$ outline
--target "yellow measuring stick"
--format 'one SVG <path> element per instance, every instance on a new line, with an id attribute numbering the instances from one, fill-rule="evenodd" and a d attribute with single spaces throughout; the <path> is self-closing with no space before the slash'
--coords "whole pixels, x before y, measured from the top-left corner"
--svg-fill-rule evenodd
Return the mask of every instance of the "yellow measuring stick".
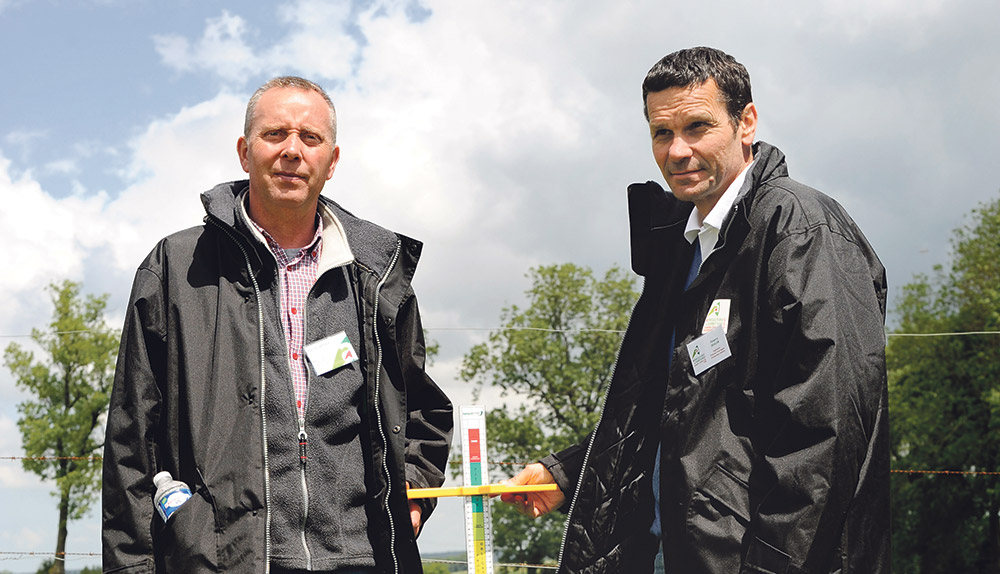
<path id="1" fill-rule="evenodd" d="M 489 496 L 510 493 L 542 492 L 558 490 L 558 485 L 554 484 L 528 485 L 516 485 L 496 484 L 473 486 L 407 489 L 407 499 L 450 497 L 479 496 L 484 495 Z"/>

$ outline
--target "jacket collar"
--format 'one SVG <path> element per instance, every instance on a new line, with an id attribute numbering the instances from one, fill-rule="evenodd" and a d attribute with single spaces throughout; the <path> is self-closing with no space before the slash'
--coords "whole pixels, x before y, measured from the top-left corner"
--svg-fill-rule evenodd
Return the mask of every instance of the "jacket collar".
<path id="1" fill-rule="evenodd" d="M 647 276 L 659 262 L 653 261 L 653 244 L 654 236 L 671 231 L 682 234 L 688 218 L 694 206 L 692 202 L 681 202 L 669 191 L 665 190 L 655 181 L 629 185 L 628 193 L 632 268 L 638 275 Z M 725 244 L 734 220 L 746 221 L 758 190 L 762 184 L 774 178 L 788 176 L 784 155 L 778 148 L 759 140 L 753 147 L 755 161 L 734 202 L 734 207 L 722 222 L 717 249 L 721 249 Z"/>
<path id="2" fill-rule="evenodd" d="M 357 217 L 323 195 L 319 197 L 321 214 L 324 219 L 324 235 L 327 231 L 327 217 L 337 221 L 353 260 L 381 277 L 387 272 L 396 254 L 398 242 L 402 242 L 405 254 L 403 264 L 415 267 L 421 246 L 420 242 L 396 234 L 375 224 Z M 208 217 L 236 232 L 252 246 L 256 243 L 249 239 L 254 235 L 239 213 L 243 210 L 238 198 L 249 189 L 249 180 L 240 180 L 219 184 L 200 195 Z M 413 271 L 411 267 L 406 275 L 411 276 Z M 259 257 L 254 249 L 255 256 Z"/>
<path id="3" fill-rule="evenodd" d="M 349 241 L 340 220 L 330 207 L 320 202 L 318 210 L 320 216 L 319 222 L 322 227 L 322 246 L 317 276 L 322 276 L 326 271 L 352 263 L 354 258 Z M 246 208 L 247 204 L 246 197 L 247 191 L 243 191 L 236 199 L 238 215 L 241 221 L 259 243 L 270 249 L 269 243 L 256 225 L 252 224 Z"/>

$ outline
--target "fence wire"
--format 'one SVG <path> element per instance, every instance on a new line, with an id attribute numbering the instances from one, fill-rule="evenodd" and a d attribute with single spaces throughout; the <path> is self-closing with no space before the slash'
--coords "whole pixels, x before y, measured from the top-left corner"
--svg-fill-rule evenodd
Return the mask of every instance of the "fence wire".
<path id="1" fill-rule="evenodd" d="M 60 553 L 33 551 L 0 551 L 0 561 L 18 560 L 30 557 L 42 557 L 65 561 L 70 559 L 101 558 L 101 553 L 89 552 L 64 552 Z M 598 329 L 556 329 L 524 327 L 479 328 L 473 327 L 441 327 L 425 329 L 429 331 L 527 331 L 559 333 L 593 332 L 623 334 L 625 331 Z M 972 476 L 976 477 L 1000 476 L 1000 471 L 946 470 L 918 469 L 891 469 L 890 474 L 916 475 Z M 964 332 L 920 333 L 886 333 L 886 337 L 945 337 L 991 335 L 1000 335 L 1000 331 L 970 331 Z M 0 460 L 15 461 L 85 460 L 95 462 L 103 461 L 103 457 L 97 456 L 0 456 Z M 500 568 L 523 568 L 556 570 L 558 566 L 539 564 L 495 562 L 494 566 Z M 468 566 L 468 562 L 455 560 L 428 558 L 423 558 L 423 563 L 437 563 Z M 488 464 L 495 466 L 525 466 L 529 464 L 525 462 L 489 461 Z M 94 332 L 92 329 L 48 333 L 52 335 L 61 336 Z M 0 338 L 31 338 L 33 335 L 0 334 Z M 461 465 L 461 460 L 450 460 L 449 465 Z"/>

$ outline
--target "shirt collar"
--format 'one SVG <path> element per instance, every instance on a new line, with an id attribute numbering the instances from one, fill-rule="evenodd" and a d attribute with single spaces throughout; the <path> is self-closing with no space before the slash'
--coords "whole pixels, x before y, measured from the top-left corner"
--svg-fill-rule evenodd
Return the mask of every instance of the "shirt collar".
<path id="1" fill-rule="evenodd" d="M 696 237 L 701 233 L 710 229 L 716 232 L 720 230 L 725 218 L 731 210 L 750 168 L 756 160 L 755 159 L 743 169 L 729 186 L 706 217 L 700 221 L 697 208 L 692 209 L 685 228 L 684 237 L 689 243 L 693 243 Z"/>
<path id="2" fill-rule="evenodd" d="M 329 269 L 352 263 L 355 259 L 343 227 L 336 214 L 320 200 L 317 209 L 317 220 L 316 231 L 313 241 L 303 251 L 319 246 L 320 255 L 320 274 Z M 244 191 L 238 198 L 238 203 L 242 217 L 248 222 L 252 233 L 256 239 L 268 247 L 277 258 L 284 257 L 284 252 L 269 234 L 254 221 L 250 217 L 246 208 L 248 195 L 248 191 Z M 324 231 L 327 235 L 324 242 Z"/>

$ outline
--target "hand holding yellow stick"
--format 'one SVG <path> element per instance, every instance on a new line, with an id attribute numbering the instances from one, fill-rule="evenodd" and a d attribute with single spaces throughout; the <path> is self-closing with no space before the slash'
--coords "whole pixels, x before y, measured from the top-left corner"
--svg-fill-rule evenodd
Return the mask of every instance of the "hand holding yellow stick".
<path id="1" fill-rule="evenodd" d="M 558 490 L 558 485 L 553 484 L 523 485 L 497 484 L 470 486 L 430 488 L 407 489 L 407 499 L 470 496 L 476 496 L 480 495 L 493 496 L 510 493 L 546 492 Z"/>

